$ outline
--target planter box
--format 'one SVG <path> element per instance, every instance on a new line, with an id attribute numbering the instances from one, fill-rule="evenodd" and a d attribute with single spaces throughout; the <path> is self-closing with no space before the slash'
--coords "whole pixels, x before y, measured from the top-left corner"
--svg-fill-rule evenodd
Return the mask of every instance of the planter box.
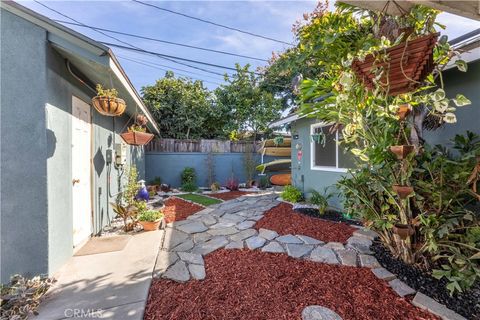
<path id="1" fill-rule="evenodd" d="M 121 134 L 122 139 L 128 144 L 131 145 L 138 145 L 136 146 L 144 145 L 148 143 L 153 139 L 154 135 L 149 133 L 134 131 L 130 132 L 126 132 Z"/>
<path id="2" fill-rule="evenodd" d="M 420 86 L 421 83 L 425 78 L 434 68 L 433 59 L 433 49 L 437 41 L 438 33 L 434 33 L 411 40 L 367 56 L 366 56 L 363 62 L 356 58 L 352 64 L 352 68 L 356 74 L 364 83 L 368 89 L 374 90 L 376 85 L 381 85 L 388 94 L 392 96 L 413 91 Z M 371 69 L 381 67 L 385 68 L 385 72 L 379 82 L 375 84 L 373 80 L 375 76 Z M 377 61 L 377 56 L 385 52 L 388 61 Z"/>
<path id="3" fill-rule="evenodd" d="M 123 99 L 107 97 L 101 97 L 97 96 L 92 99 L 92 103 L 96 110 L 103 115 L 108 116 L 119 116 L 123 114 L 126 108 L 126 104 Z"/>

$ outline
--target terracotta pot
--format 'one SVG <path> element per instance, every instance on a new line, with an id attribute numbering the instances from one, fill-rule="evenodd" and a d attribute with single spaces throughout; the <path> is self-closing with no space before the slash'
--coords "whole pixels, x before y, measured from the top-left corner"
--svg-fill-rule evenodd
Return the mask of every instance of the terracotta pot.
<path id="1" fill-rule="evenodd" d="M 414 151 L 414 146 L 412 145 L 397 145 L 395 146 L 390 146 L 390 151 L 395 154 L 398 160 L 400 160 L 405 159 L 408 155 Z"/>
<path id="2" fill-rule="evenodd" d="M 396 223 L 392 229 L 392 231 L 396 234 L 402 239 L 404 240 L 408 238 L 406 237 L 412 236 L 415 232 L 415 230 L 411 225 Z"/>
<path id="3" fill-rule="evenodd" d="M 145 232 L 146 231 L 154 231 L 159 229 L 160 224 L 161 224 L 163 219 L 159 219 L 156 221 L 151 222 L 149 221 L 139 221 L 139 222 L 142 226 Z"/>
<path id="4" fill-rule="evenodd" d="M 434 68 L 433 57 L 433 49 L 437 41 L 438 33 L 433 33 L 389 48 L 366 56 L 364 60 L 355 59 L 352 64 L 352 68 L 356 74 L 363 82 L 366 87 L 371 90 L 375 90 L 379 84 L 385 92 L 392 96 L 413 91 L 421 85 L 421 83 Z M 374 82 L 375 75 L 372 71 L 382 66 L 386 71 L 379 82 Z M 387 55 L 385 61 L 378 62 L 376 58 L 381 54 Z"/>
<path id="5" fill-rule="evenodd" d="M 411 109 L 409 104 L 403 104 L 401 105 L 400 106 L 398 111 L 397 112 L 398 117 L 399 115 L 399 120 L 402 121 L 404 121 L 406 117 L 410 112 Z"/>
<path id="6" fill-rule="evenodd" d="M 119 98 L 105 97 L 96 96 L 92 99 L 92 103 L 96 110 L 103 115 L 108 116 L 119 116 L 123 114 L 126 108 L 126 104 L 124 100 Z"/>
<path id="7" fill-rule="evenodd" d="M 401 199 L 406 199 L 409 195 L 413 193 L 414 190 L 413 187 L 409 186 L 397 185 L 393 185 L 393 191 L 397 193 Z"/>
<path id="8" fill-rule="evenodd" d="M 121 136 L 126 143 L 130 145 L 138 145 L 136 146 L 144 145 L 148 143 L 153 139 L 154 135 L 149 133 L 134 131 L 130 131 L 132 132 L 126 132 L 121 134 Z"/>

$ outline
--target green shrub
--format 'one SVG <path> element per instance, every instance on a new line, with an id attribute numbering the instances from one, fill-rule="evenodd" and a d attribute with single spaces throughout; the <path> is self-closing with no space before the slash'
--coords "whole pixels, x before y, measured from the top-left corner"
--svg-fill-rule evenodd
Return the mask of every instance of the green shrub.
<path id="1" fill-rule="evenodd" d="M 318 206 L 319 213 L 322 215 L 325 213 L 329 205 L 328 200 L 334 196 L 334 194 L 328 192 L 328 186 L 326 189 L 325 187 L 323 193 L 321 193 L 315 190 L 312 190 L 311 193 L 312 194 L 309 200 L 310 202 L 311 203 Z"/>
<path id="2" fill-rule="evenodd" d="M 267 176 L 261 176 L 259 180 L 259 188 L 261 189 L 265 189 L 269 187 L 270 187 L 270 182 Z"/>
<path id="3" fill-rule="evenodd" d="M 161 185 L 162 182 L 160 177 L 158 176 L 155 177 L 155 178 L 151 180 L 148 184 L 151 185 Z"/>
<path id="4" fill-rule="evenodd" d="M 161 211 L 153 210 L 146 210 L 148 211 L 144 211 L 138 215 L 138 220 L 141 221 L 150 222 L 154 222 L 163 217 L 163 213 Z"/>
<path id="5" fill-rule="evenodd" d="M 185 192 L 194 192 L 198 190 L 198 188 L 196 184 L 192 182 L 186 182 L 188 183 L 183 183 L 181 187 L 181 190 Z"/>
<path id="6" fill-rule="evenodd" d="M 181 175 L 181 180 L 182 186 L 186 184 L 195 184 L 196 182 L 196 173 L 194 168 L 189 167 L 185 167 L 182 172 Z"/>
<path id="7" fill-rule="evenodd" d="M 281 194 L 282 199 L 289 202 L 294 203 L 299 202 L 303 197 L 301 191 L 295 187 L 291 185 L 286 185 L 288 186 L 285 186 L 283 191 Z"/>

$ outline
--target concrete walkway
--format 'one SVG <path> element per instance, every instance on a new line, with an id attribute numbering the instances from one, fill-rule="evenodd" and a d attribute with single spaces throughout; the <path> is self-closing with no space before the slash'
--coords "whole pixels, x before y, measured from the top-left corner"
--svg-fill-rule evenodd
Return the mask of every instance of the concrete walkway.
<path id="1" fill-rule="evenodd" d="M 83 256 L 74 256 L 61 269 L 55 277 L 58 281 L 50 291 L 46 300 L 41 304 L 38 316 L 31 318 L 37 320 L 49 319 L 94 318 L 121 320 L 125 319 L 132 320 L 142 319 L 145 305 L 152 278 L 152 274 L 162 237 L 163 230 L 162 231 L 144 232 L 132 236 L 125 248 L 121 251 Z"/>

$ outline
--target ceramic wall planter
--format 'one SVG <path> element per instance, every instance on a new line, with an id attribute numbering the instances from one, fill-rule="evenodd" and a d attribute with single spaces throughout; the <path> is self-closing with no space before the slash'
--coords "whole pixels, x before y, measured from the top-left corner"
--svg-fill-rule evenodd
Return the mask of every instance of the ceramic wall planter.
<path id="1" fill-rule="evenodd" d="M 398 160 L 402 160 L 406 158 L 410 153 L 414 152 L 414 146 L 412 145 L 397 145 L 395 146 L 390 146 L 390 151 L 395 154 Z"/>
<path id="2" fill-rule="evenodd" d="M 134 145 L 139 146 L 144 145 L 148 143 L 153 139 L 154 135 L 150 133 L 135 131 L 129 131 L 131 132 L 126 132 L 121 134 L 122 139 L 128 144 L 130 145 Z"/>
<path id="3" fill-rule="evenodd" d="M 408 237 L 413 235 L 415 232 L 415 228 L 414 230 L 413 226 L 406 224 L 402 224 L 398 223 L 393 226 L 392 231 L 396 234 L 403 240 L 407 239 Z"/>
<path id="4" fill-rule="evenodd" d="M 92 99 L 92 103 L 96 110 L 103 115 L 108 116 L 119 116 L 123 114 L 126 108 L 126 104 L 124 100 L 119 98 L 107 97 L 101 96 L 97 96 Z"/>
<path id="5" fill-rule="evenodd" d="M 393 191 L 398 194 L 398 196 L 402 199 L 406 199 L 409 195 L 413 193 L 414 190 L 413 187 L 409 186 L 397 185 L 393 185 Z"/>
<path id="6" fill-rule="evenodd" d="M 364 60 L 355 59 L 352 64 L 352 68 L 356 74 L 363 82 L 368 89 L 374 90 L 378 84 L 391 96 L 395 96 L 399 94 L 410 92 L 419 87 L 425 78 L 434 68 L 433 57 L 433 50 L 437 40 L 438 33 L 434 33 L 414 39 L 375 53 L 366 56 Z M 378 83 L 373 80 L 376 76 L 373 70 L 377 69 L 382 66 L 386 71 Z M 385 59 L 376 59 L 381 55 L 386 55 Z"/>

